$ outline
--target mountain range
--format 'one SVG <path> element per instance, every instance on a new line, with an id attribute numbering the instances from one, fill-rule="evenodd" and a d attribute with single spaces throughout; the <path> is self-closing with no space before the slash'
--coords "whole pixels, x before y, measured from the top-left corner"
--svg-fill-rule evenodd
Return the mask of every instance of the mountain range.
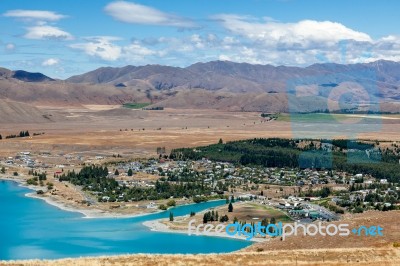
<path id="1" fill-rule="evenodd" d="M 216 61 L 194 64 L 185 68 L 157 65 L 114 67 L 104 67 L 63 80 L 56 80 L 39 73 L 32 73 L 20 70 L 16 71 L 0 68 L 0 98 L 20 102 L 43 105 L 120 104 L 130 102 L 149 102 L 156 106 L 176 108 L 200 108 L 242 111 L 279 112 L 295 111 L 306 112 L 326 109 L 335 105 L 337 109 L 350 108 L 363 108 L 367 106 L 380 104 L 381 111 L 399 112 L 400 88 L 400 63 L 381 60 L 375 62 L 359 64 L 316 64 L 306 67 L 258 65 L 225 61 Z"/>

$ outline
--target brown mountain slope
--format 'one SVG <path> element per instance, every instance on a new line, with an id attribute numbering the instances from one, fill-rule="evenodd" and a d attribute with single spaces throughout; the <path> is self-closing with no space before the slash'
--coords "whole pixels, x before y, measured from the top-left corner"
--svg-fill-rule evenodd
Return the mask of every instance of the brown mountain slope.
<path id="1" fill-rule="evenodd" d="M 216 61 L 205 63 L 198 63 L 185 68 L 155 65 L 139 66 L 129 66 L 118 68 L 101 68 L 63 81 L 51 79 L 39 73 L 32 73 L 21 71 L 12 71 L 0 68 L 0 98 L 44 106 L 69 106 L 91 104 L 121 104 L 129 102 L 149 102 L 159 106 L 177 108 L 204 109 L 202 108 L 237 111 L 289 112 L 308 112 L 328 109 L 334 105 L 338 109 L 348 108 L 352 105 L 375 106 L 379 103 L 383 103 L 381 109 L 374 107 L 373 111 L 383 111 L 400 112 L 400 106 L 396 103 L 400 98 L 400 63 L 385 61 L 381 61 L 365 64 L 344 65 L 334 64 L 316 64 L 305 68 L 267 65 L 255 65 L 223 61 Z M 339 100 L 341 104 L 330 104 Z"/>
<path id="2" fill-rule="evenodd" d="M 61 81 L 45 82 L 34 83 L 30 82 L 25 82 L 14 79 L 0 79 L 0 98 L 21 102 L 30 103 L 37 105 L 62 106 L 66 106 L 86 104 L 121 104 L 127 102 L 140 101 L 149 102 L 146 91 L 139 88 L 117 88 L 113 86 L 107 85 L 72 84 Z M 153 93 L 154 97 L 156 97 L 158 93 Z"/>
<path id="3" fill-rule="evenodd" d="M 218 92 L 213 92 L 201 89 L 195 90 L 183 90 L 179 92 L 173 97 L 167 99 L 154 104 L 151 106 L 156 106 L 183 109 L 190 109 L 194 107 L 201 109 L 214 109 L 232 111 L 280 112 L 308 112 L 316 110 L 324 110 L 328 108 L 328 103 L 331 103 L 331 101 L 319 96 L 296 98 L 290 95 L 290 107 L 288 100 L 288 94 L 284 93 L 232 93 L 217 91 Z"/>
<path id="4" fill-rule="evenodd" d="M 185 68 L 156 65 L 149 65 L 136 67 L 130 66 L 119 68 L 100 68 L 78 76 L 73 76 L 65 81 L 75 83 L 103 84 L 118 85 L 116 84 L 135 85 L 140 81 L 148 85 L 148 89 L 167 90 L 182 88 L 187 89 L 198 88 L 213 91 L 223 90 L 230 92 L 250 93 L 255 92 L 287 92 L 289 84 L 314 84 L 320 87 L 320 96 L 326 97 L 330 90 L 341 83 L 352 82 L 360 82 L 365 86 L 369 86 L 368 90 L 373 97 L 378 97 L 385 100 L 400 100 L 400 63 L 382 60 L 365 64 L 353 64 L 345 65 L 328 63 L 324 64 L 316 64 L 306 67 L 275 66 L 269 65 L 254 65 L 246 63 L 238 63 L 226 61 L 213 61 L 205 63 L 197 63 Z"/>
<path id="5" fill-rule="evenodd" d="M 61 119 L 58 115 L 47 112 L 25 103 L 16 102 L 1 100 L 0 98 L 0 123 L 31 123 L 50 122 Z"/>

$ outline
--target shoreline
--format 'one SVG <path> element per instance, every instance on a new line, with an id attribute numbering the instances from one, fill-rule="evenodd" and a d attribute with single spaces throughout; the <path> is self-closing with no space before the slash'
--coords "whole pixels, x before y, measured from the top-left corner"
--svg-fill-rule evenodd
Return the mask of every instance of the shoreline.
<path id="1" fill-rule="evenodd" d="M 88 219 L 109 218 L 133 218 L 147 215 L 155 213 L 161 212 L 161 210 L 157 210 L 156 212 L 149 213 L 127 214 L 120 214 L 116 213 L 106 212 L 102 210 L 94 209 L 86 209 L 78 208 L 74 206 L 69 206 L 63 202 L 58 201 L 52 198 L 47 196 L 45 197 L 36 195 L 36 191 L 40 190 L 40 188 L 36 186 L 29 185 L 25 184 L 26 180 L 21 178 L 0 177 L 0 180 L 16 182 L 20 186 L 34 191 L 23 194 L 27 197 L 42 200 L 48 204 L 53 206 L 61 210 L 65 211 L 78 213 L 84 215 L 80 218 Z"/>
<path id="2" fill-rule="evenodd" d="M 0 177 L 0 180 L 16 182 L 20 186 L 35 191 L 33 192 L 29 192 L 24 195 L 27 197 L 43 200 L 48 204 L 65 211 L 79 213 L 83 215 L 82 218 L 87 219 L 94 219 L 103 218 L 107 219 L 116 218 L 134 218 L 170 210 L 176 207 L 182 206 L 193 205 L 198 203 L 187 203 L 175 206 L 166 210 L 157 210 L 153 212 L 146 213 L 126 214 L 122 214 L 95 209 L 85 209 L 72 206 L 54 199 L 48 196 L 40 196 L 35 193 L 43 188 L 26 184 L 26 179 L 19 177 L 14 178 L 8 177 Z M 223 200 L 221 199 L 215 199 L 207 201 L 209 202 Z"/>
<path id="3" fill-rule="evenodd" d="M 171 233 L 188 234 L 188 230 L 177 230 L 169 228 L 168 226 L 160 222 L 162 220 L 166 220 L 164 219 L 159 219 L 155 220 L 152 220 L 143 222 L 142 225 L 146 226 L 150 230 L 156 232 L 167 233 Z M 254 237 L 250 240 L 246 240 L 247 237 L 245 236 L 234 235 L 234 236 L 229 235 L 224 232 L 219 233 L 214 231 L 215 232 L 203 232 L 197 235 L 195 232 L 190 236 L 198 236 L 219 237 L 233 239 L 247 241 L 251 243 L 256 243 L 269 241 L 269 239 L 263 238 Z"/>
<path id="4" fill-rule="evenodd" d="M 156 212 L 132 214 L 125 214 L 111 213 L 96 209 L 84 209 L 71 206 L 47 196 L 45 197 L 37 195 L 36 192 L 42 188 L 26 184 L 26 180 L 20 177 L 15 178 L 5 177 L 0 177 L 0 181 L 9 181 L 17 183 L 20 186 L 34 191 L 26 193 L 23 195 L 29 198 L 42 200 L 46 203 L 59 209 L 65 211 L 78 213 L 82 215 L 80 218 L 87 219 L 98 219 L 103 218 L 107 219 L 132 218 L 163 212 L 165 210 L 157 210 Z M 177 230 L 171 229 L 166 225 L 160 222 L 162 219 L 158 219 L 154 220 L 149 220 L 142 223 L 142 225 L 150 231 L 165 233 L 171 233 L 188 234 L 187 230 Z M 204 232 L 200 235 L 194 234 L 191 235 L 197 236 L 220 237 L 237 240 L 248 241 L 252 243 L 268 241 L 267 239 L 254 237 L 250 240 L 246 240 L 246 236 L 239 236 L 237 235 L 231 236 L 224 233 L 210 232 Z M 198 203 L 184 203 L 186 204 L 178 205 L 165 211 L 181 206 L 193 205 Z M 209 201 L 219 201 L 223 199 L 214 199 Z M 188 216 L 186 214 L 180 217 Z"/>

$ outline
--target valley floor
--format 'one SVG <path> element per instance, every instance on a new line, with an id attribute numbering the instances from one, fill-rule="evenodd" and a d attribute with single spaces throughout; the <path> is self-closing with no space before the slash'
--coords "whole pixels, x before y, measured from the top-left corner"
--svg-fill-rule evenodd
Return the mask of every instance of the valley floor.
<path id="1" fill-rule="evenodd" d="M 49 112 L 56 113 L 57 121 L 38 123 L 11 123 L 2 125 L 2 135 L 15 134 L 23 130 L 31 132 L 45 132 L 43 135 L 26 138 L 4 139 L 0 141 L 0 156 L 5 158 L 25 151 L 33 153 L 50 152 L 54 154 L 86 154 L 91 156 L 120 154 L 124 158 L 139 158 L 157 156 L 156 147 L 165 147 L 168 154 L 171 149 L 183 147 L 192 147 L 217 143 L 220 138 L 224 141 L 254 138 L 271 137 L 291 138 L 321 128 L 321 124 L 310 122 L 298 129 L 289 121 L 270 121 L 260 117 L 260 113 L 244 112 L 230 112 L 207 110 L 181 110 L 167 109 L 163 111 L 149 111 L 125 109 L 114 107 L 109 109 L 92 107 L 88 108 L 63 109 L 45 108 Z M 372 242 L 367 239 L 356 241 L 344 240 L 328 242 L 324 239 L 317 239 L 313 242 L 297 237 L 284 243 L 278 239 L 256 244 L 243 251 L 230 254 L 188 255 L 135 255 L 57 260 L 53 261 L 38 261 L 0 262 L 0 265 L 25 265 L 29 266 L 44 265 L 173 265 L 341 265 L 397 265 L 400 260 L 400 249 L 392 246 L 400 241 L 400 236 L 396 232 L 383 242 Z M 389 143 L 400 140 L 400 119 L 382 119 L 381 127 L 377 130 L 369 132 L 365 131 L 344 132 L 339 129 L 335 132 L 329 132 L 332 136 L 345 138 L 349 136 L 366 139 L 378 139 Z M 384 224 L 389 226 L 397 226 L 400 213 L 386 212 L 377 214 L 363 214 L 348 218 L 360 222 Z M 59 200 L 61 204 L 66 203 L 75 205 L 84 200 L 80 193 L 59 183 Z M 398 226 L 393 231 L 400 232 Z M 326 247 L 320 243 L 329 243 Z"/>

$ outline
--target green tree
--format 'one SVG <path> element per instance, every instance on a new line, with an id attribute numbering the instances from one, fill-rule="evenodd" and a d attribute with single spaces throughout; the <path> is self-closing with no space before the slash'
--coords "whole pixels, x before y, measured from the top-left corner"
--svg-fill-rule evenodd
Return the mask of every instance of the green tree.
<path id="1" fill-rule="evenodd" d="M 169 217 L 169 219 L 171 222 L 174 221 L 174 216 L 172 212 L 170 212 Z"/>
<path id="2" fill-rule="evenodd" d="M 233 207 L 232 203 L 229 203 L 228 210 L 228 212 L 233 212 Z"/>
<path id="3" fill-rule="evenodd" d="M 114 175 L 119 175 L 119 173 L 118 169 L 116 169 Z"/>
<path id="4" fill-rule="evenodd" d="M 129 169 L 127 173 L 129 175 L 127 176 L 132 176 L 133 174 L 133 173 L 132 169 Z"/>
<path id="5" fill-rule="evenodd" d="M 210 219 L 210 214 L 211 213 L 207 212 L 203 215 L 203 222 L 204 224 L 208 222 Z"/>
<path id="6" fill-rule="evenodd" d="M 4 174 L 5 174 L 6 170 L 4 166 L 1 168 L 1 173 Z"/>
<path id="7" fill-rule="evenodd" d="M 172 206 L 176 206 L 176 204 L 175 200 L 170 200 L 167 202 L 167 206 L 172 207 Z"/>
<path id="8" fill-rule="evenodd" d="M 261 226 L 267 227 L 268 225 L 268 220 L 269 219 L 266 218 L 262 219 L 261 224 Z M 266 229 L 263 229 L 263 232 L 266 233 Z"/>
<path id="9" fill-rule="evenodd" d="M 218 144 L 223 144 L 223 142 L 222 138 L 220 138 Z"/>
<path id="10" fill-rule="evenodd" d="M 229 217 L 226 215 L 222 216 L 221 215 L 220 222 L 225 222 L 229 221 Z"/>

